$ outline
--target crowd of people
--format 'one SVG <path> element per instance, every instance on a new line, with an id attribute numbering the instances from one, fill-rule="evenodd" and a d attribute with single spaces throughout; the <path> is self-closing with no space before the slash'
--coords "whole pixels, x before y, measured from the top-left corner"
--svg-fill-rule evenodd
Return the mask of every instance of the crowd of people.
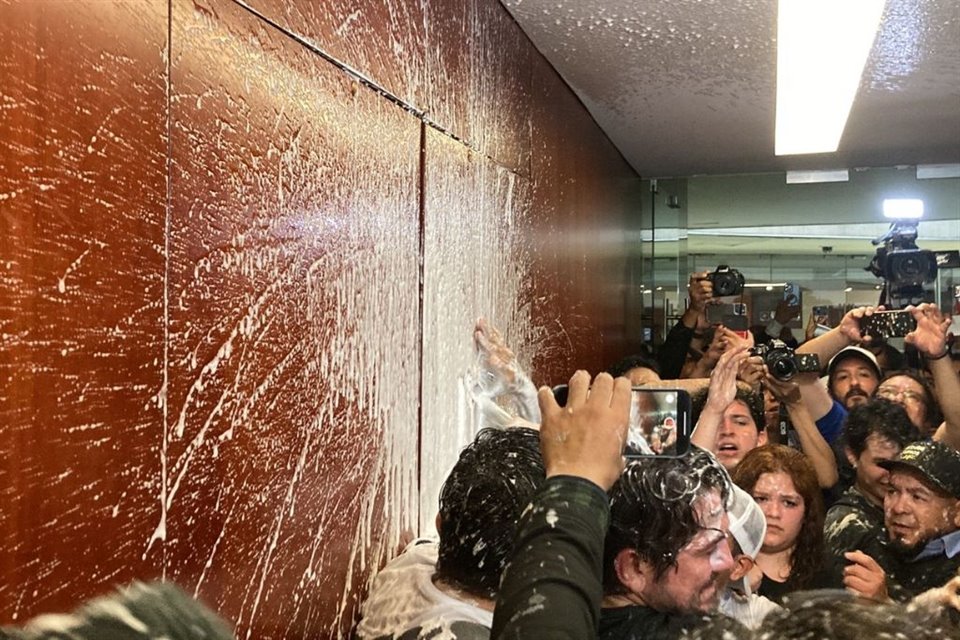
<path id="1" fill-rule="evenodd" d="M 847 312 L 836 327 L 795 344 L 795 357 L 814 354 L 822 369 L 777 375 L 754 346 L 791 337 L 782 325 L 795 310 L 779 308 L 774 321 L 745 335 L 704 321 L 713 295 L 706 274 L 693 274 L 689 306 L 658 351 L 629 356 L 593 379 L 582 370 L 572 377 L 564 404 L 545 388 L 539 390 L 539 410 L 532 409 L 533 386 L 494 329 L 480 322 L 475 336 L 485 373 L 523 414 L 510 417 L 487 392 L 477 398 L 489 424 L 464 451 L 450 478 L 461 501 L 454 507 L 444 486 L 437 525 L 440 542 L 416 541 L 375 579 L 358 631 L 361 640 L 452 638 L 848 638 L 887 633 L 919 638 L 960 637 L 960 376 L 950 352 L 949 321 L 933 303 L 907 307 L 917 326 L 904 339 L 906 354 L 861 332 L 865 319 L 882 310 L 864 306 Z M 692 391 L 692 431 L 689 452 L 623 458 L 632 387 L 680 387 Z M 496 471 L 498 490 L 481 471 L 459 469 L 478 447 L 494 447 L 496 459 L 528 459 L 535 433 L 541 447 L 536 479 L 521 474 L 518 465 Z M 426 547 L 460 546 L 463 573 L 454 576 L 438 557 L 424 589 L 396 572 Z M 524 448 L 509 439 L 514 429 L 530 438 Z M 462 499 L 472 477 L 477 483 L 475 499 Z M 468 529 L 450 510 L 472 513 Z M 455 614 L 449 599 L 472 608 Z"/>
<path id="2" fill-rule="evenodd" d="M 904 337 L 907 354 L 873 340 L 860 329 L 877 308 L 865 307 L 848 311 L 836 327 L 797 343 L 795 356 L 826 364 L 821 370 L 773 371 L 755 345 L 792 337 L 783 325 L 796 310 L 782 305 L 769 325 L 744 334 L 705 321 L 712 294 L 707 274 L 692 275 L 689 305 L 658 351 L 628 356 L 597 377 L 576 371 L 561 402 L 547 386 L 537 390 L 495 328 L 480 320 L 473 332 L 479 366 L 472 392 L 481 428 L 453 466 L 441 489 L 435 537 L 415 540 L 374 577 L 355 635 L 359 640 L 712 639 L 905 637 L 914 640 L 960 638 L 960 375 L 950 354 L 949 321 L 933 303 L 907 307 L 917 326 Z M 37 619 L 23 629 L 0 629 L 0 636 L 21 639 L 142 637 L 225 638 L 231 634 L 217 617 L 171 585 L 136 585 L 68 615 Z M 657 454 L 624 457 L 634 387 L 681 387 L 693 393 L 688 451 L 663 442 L 647 450 Z"/>

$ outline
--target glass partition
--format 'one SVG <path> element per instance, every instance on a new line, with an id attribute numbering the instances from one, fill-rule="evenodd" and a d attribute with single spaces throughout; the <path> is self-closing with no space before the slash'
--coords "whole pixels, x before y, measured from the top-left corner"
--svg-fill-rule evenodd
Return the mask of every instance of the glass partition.
<path id="1" fill-rule="evenodd" d="M 960 179 L 917 180 L 913 167 L 853 171 L 847 183 L 787 185 L 783 173 L 746 176 L 707 176 L 646 181 L 643 207 L 641 299 L 645 341 L 659 343 L 685 309 L 687 277 L 694 271 L 711 271 L 724 264 L 742 271 L 747 282 L 752 324 L 765 324 L 783 293 L 784 282 L 798 286 L 802 315 L 789 324 L 799 339 L 814 307 L 827 307 L 832 324 L 850 307 L 878 304 L 882 280 L 866 269 L 877 252 L 873 240 L 885 234 L 891 223 L 882 216 L 883 200 L 892 197 L 916 197 L 925 201 L 924 217 L 917 223 L 916 247 L 935 252 L 956 251 L 960 246 Z M 960 315 L 956 294 L 960 281 L 960 270 L 955 266 L 940 267 L 935 281 L 927 285 L 926 298 L 938 304 L 945 312 Z"/>

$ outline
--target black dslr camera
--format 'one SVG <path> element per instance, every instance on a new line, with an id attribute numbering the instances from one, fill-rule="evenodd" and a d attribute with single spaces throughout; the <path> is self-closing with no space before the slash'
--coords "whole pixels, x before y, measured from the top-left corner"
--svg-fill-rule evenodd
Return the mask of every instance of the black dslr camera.
<path id="1" fill-rule="evenodd" d="M 877 247 L 875 255 L 866 269 L 876 276 L 884 279 L 885 283 L 884 294 L 880 304 L 895 308 L 903 308 L 910 304 L 919 304 L 925 300 L 924 285 L 935 281 L 937 273 L 937 260 L 933 251 L 919 249 L 916 243 L 917 233 L 917 222 L 903 220 L 893 222 L 887 233 L 871 242 Z"/>
<path id="2" fill-rule="evenodd" d="M 797 354 L 780 339 L 771 339 L 769 343 L 757 345 L 750 350 L 750 356 L 761 356 L 769 371 L 777 380 L 786 381 L 791 380 L 797 373 L 820 372 L 820 363 L 817 354 Z"/>
<path id="3" fill-rule="evenodd" d="M 713 297 L 724 297 L 738 295 L 743 292 L 745 281 L 743 274 L 739 271 L 731 268 L 726 265 L 719 265 L 714 272 L 707 274 L 706 278 L 713 284 Z"/>

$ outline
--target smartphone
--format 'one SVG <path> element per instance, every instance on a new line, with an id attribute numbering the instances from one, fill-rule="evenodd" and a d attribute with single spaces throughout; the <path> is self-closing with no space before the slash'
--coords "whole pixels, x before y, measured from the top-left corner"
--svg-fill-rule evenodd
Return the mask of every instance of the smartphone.
<path id="1" fill-rule="evenodd" d="M 801 289 L 799 284 L 793 283 L 787 283 L 784 285 L 783 298 L 786 303 L 791 306 L 796 306 L 801 304 Z"/>
<path id="2" fill-rule="evenodd" d="M 820 325 L 827 325 L 829 317 L 829 307 L 825 305 L 814 305 L 812 311 L 815 324 Z"/>
<path id="3" fill-rule="evenodd" d="M 737 302 L 735 303 L 717 303 L 711 304 L 706 307 L 706 316 L 707 322 L 714 325 L 721 324 L 730 328 L 738 327 L 742 326 L 742 330 L 746 330 L 749 323 L 747 303 Z"/>
<path id="4" fill-rule="evenodd" d="M 690 397 L 687 391 L 680 389 L 668 389 L 641 387 L 633 387 L 631 393 L 631 403 L 629 425 L 625 457 L 630 458 L 639 458 L 653 456 L 680 457 L 688 453 L 690 435 L 692 431 Z M 554 397 L 561 406 L 566 405 L 568 389 L 566 384 L 553 387 Z"/>
<path id="5" fill-rule="evenodd" d="M 903 337 L 916 329 L 916 321 L 911 312 L 904 310 L 874 312 L 872 315 L 861 318 L 859 322 L 861 334 L 876 339 L 886 339 L 896 337 Z"/>

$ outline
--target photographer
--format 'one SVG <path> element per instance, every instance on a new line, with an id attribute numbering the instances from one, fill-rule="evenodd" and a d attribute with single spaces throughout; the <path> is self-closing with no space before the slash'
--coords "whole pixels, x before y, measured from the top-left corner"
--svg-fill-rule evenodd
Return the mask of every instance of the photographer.
<path id="1" fill-rule="evenodd" d="M 904 405 L 923 434 L 960 450 L 960 379 L 948 360 L 947 333 L 948 321 L 934 304 L 925 303 L 917 306 L 908 306 L 904 311 L 910 313 L 916 323 L 916 328 L 905 336 L 905 341 L 916 348 L 923 357 L 932 376 L 935 390 L 935 399 L 929 399 L 921 390 L 915 391 L 905 388 L 907 375 L 888 376 L 884 381 L 891 399 Z M 865 337 L 861 331 L 861 322 L 883 308 L 861 307 L 847 313 L 836 328 L 804 344 L 798 349 L 798 353 L 817 353 L 821 360 L 832 358 L 842 350 L 865 341 Z M 816 379 L 804 379 L 801 385 L 804 401 L 813 416 L 817 416 L 817 426 L 828 442 L 833 443 L 839 435 L 847 410 L 840 404 L 834 379 L 828 392 Z M 929 418 L 937 414 L 938 408 L 943 411 L 944 421 L 941 425 L 928 425 Z M 878 381 L 865 390 L 864 399 L 873 396 L 880 386 Z M 912 404 L 922 405 L 910 410 Z"/>
<path id="2" fill-rule="evenodd" d="M 706 319 L 706 307 L 713 298 L 713 282 L 708 278 L 709 272 L 697 272 L 690 275 L 688 286 L 689 302 L 687 309 L 666 337 L 658 352 L 658 359 L 660 366 L 660 374 L 663 379 L 676 379 L 681 377 L 681 373 L 689 351 L 698 333 L 708 328 L 709 324 Z"/>
<path id="3" fill-rule="evenodd" d="M 750 353 L 741 348 L 723 354 L 711 378 L 709 390 L 693 398 L 693 415 L 696 423 L 690 442 L 712 452 L 730 473 L 749 451 L 768 442 L 762 414 L 763 400 L 757 394 L 738 387 L 736 373 Z M 820 486 L 825 489 L 834 486 L 838 479 L 836 460 L 830 447 L 818 430 L 801 398 L 799 385 L 792 381 L 778 380 L 764 368 L 765 376 L 764 384 L 786 407 L 797 434 L 802 450 L 810 460 Z"/>
<path id="4" fill-rule="evenodd" d="M 848 411 L 837 393 L 835 379 L 831 376 L 831 389 L 824 388 L 816 374 L 805 374 L 797 377 L 803 401 L 825 440 L 831 445 L 838 440 Z M 830 362 L 829 367 L 832 371 L 838 368 L 839 362 L 833 359 L 844 348 L 854 346 L 863 340 L 860 329 L 860 320 L 874 313 L 874 307 L 861 307 L 852 310 L 843 316 L 838 326 L 819 336 L 802 344 L 797 350 L 797 354 L 816 354 L 821 362 Z M 876 372 L 868 387 L 865 387 L 864 399 L 874 392 L 879 376 L 879 368 L 874 364 Z M 859 376 L 854 371 L 852 380 L 860 380 Z"/>

